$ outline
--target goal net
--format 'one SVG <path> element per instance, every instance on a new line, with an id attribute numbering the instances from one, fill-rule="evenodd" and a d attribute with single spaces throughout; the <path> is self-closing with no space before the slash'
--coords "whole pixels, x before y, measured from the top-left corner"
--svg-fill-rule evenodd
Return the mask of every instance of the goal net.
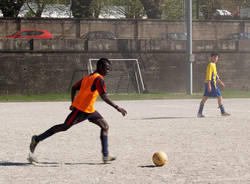
<path id="1" fill-rule="evenodd" d="M 143 93 L 145 90 L 144 84 L 139 64 L 138 59 L 109 59 L 111 62 L 111 70 L 105 78 L 105 83 L 106 83 L 108 87 L 107 91 L 110 93 Z M 100 59 L 90 58 L 88 64 L 88 73 L 92 73 L 96 67 L 96 62 Z"/>

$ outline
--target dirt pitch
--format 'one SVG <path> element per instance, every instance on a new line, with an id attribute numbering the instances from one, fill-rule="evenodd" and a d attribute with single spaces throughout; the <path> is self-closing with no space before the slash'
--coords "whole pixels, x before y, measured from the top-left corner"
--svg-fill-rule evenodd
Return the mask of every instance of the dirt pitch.
<path id="1" fill-rule="evenodd" d="M 200 100 L 188 100 L 156 100 L 134 101 L 116 101 L 117 104 L 127 109 L 128 114 L 125 118 L 119 113 L 103 102 L 97 102 L 96 108 L 105 118 L 109 122 L 110 128 L 109 147 L 111 153 L 117 156 L 117 160 L 110 164 L 102 165 L 101 158 L 99 132 L 99 128 L 87 121 L 81 123 L 73 127 L 66 132 L 56 134 L 38 145 L 36 155 L 42 165 L 30 165 L 26 159 L 28 155 L 30 139 L 33 134 L 39 134 L 56 124 L 62 123 L 69 112 L 69 102 L 39 102 L 17 103 L 0 103 L 1 114 L 0 119 L 0 143 L 1 147 L 0 158 L 0 184 L 93 184 L 97 183 L 108 184 L 186 184 L 194 183 L 203 184 L 250 184 L 250 99 L 224 99 L 225 109 L 233 115 L 229 117 L 221 117 L 216 100 L 210 98 L 204 109 L 205 118 L 199 120 L 196 116 Z M 168 155 L 169 161 L 164 167 L 154 167 L 151 158 L 155 151 L 163 151 Z"/>

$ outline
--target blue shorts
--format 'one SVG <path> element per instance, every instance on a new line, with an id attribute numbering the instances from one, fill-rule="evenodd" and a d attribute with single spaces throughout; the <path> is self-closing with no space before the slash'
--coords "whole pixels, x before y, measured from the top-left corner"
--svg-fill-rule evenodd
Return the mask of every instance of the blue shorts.
<path id="1" fill-rule="evenodd" d="M 213 97 L 217 97 L 221 96 L 220 90 L 218 86 L 218 84 L 216 84 L 216 88 L 212 83 L 211 86 L 211 90 L 212 91 L 208 92 L 208 83 L 205 83 L 205 88 L 204 95 L 202 96 Z"/>

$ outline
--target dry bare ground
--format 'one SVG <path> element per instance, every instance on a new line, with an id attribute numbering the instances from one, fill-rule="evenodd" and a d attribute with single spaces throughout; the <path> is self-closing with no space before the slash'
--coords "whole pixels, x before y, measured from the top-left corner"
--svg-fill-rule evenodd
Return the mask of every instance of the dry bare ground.
<path id="1" fill-rule="evenodd" d="M 26 158 L 28 157 L 30 139 L 32 135 L 41 133 L 56 124 L 62 123 L 70 111 L 68 109 L 70 102 L 38 102 L 16 103 L 0 103 L 0 132 L 0 184 L 7 184 L 84 184 L 106 183 L 127 184 L 167 184 L 188 184 L 192 183 L 203 184 L 250 184 L 250 99 L 224 99 L 225 109 L 233 115 L 229 117 L 221 117 L 216 100 L 209 99 L 204 109 L 205 118 L 201 119 L 196 117 L 200 100 L 156 100 L 134 101 L 116 101 L 117 104 L 127 109 L 128 115 L 124 117 L 114 109 L 103 102 L 96 102 L 96 108 L 110 124 L 109 148 L 111 153 L 117 156 L 117 160 L 110 164 L 102 165 L 99 127 L 86 121 L 74 126 L 66 132 L 57 134 L 38 144 L 35 154 L 41 164 L 37 165 L 29 164 Z M 151 158 L 155 151 L 163 151 L 168 155 L 169 161 L 164 167 L 154 167 Z"/>

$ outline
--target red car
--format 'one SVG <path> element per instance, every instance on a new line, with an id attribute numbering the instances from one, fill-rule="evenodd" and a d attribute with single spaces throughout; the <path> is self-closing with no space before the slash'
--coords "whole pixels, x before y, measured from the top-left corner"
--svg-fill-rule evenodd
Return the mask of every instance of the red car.
<path id="1" fill-rule="evenodd" d="M 7 39 L 15 38 L 32 39 L 52 39 L 53 37 L 53 35 L 49 32 L 45 30 L 35 29 L 24 29 L 26 30 L 22 30 L 13 34 L 9 36 L 3 37 Z"/>

